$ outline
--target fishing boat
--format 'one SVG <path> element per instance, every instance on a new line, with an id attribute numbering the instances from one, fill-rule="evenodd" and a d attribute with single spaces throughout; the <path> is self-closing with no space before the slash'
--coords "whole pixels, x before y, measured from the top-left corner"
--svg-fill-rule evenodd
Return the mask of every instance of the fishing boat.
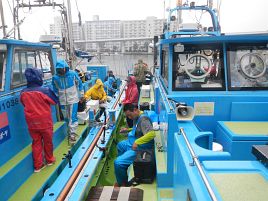
<path id="1" fill-rule="evenodd" d="M 72 147 L 68 145 L 66 121 L 59 121 L 57 109 L 53 108 L 54 135 L 53 137 L 54 151 L 57 161 L 54 165 L 46 168 L 37 174 L 33 172 L 33 165 L 31 155 L 30 139 L 24 117 L 22 105 L 19 101 L 19 93 L 25 86 L 26 82 L 23 76 L 23 69 L 32 64 L 23 61 L 35 61 L 39 58 L 47 58 L 46 62 L 40 66 L 45 76 L 45 82 L 49 87 L 54 69 L 56 58 L 56 51 L 52 45 L 15 40 L 5 39 L 0 41 L 1 56 L 0 61 L 0 150 L 2 154 L 0 158 L 0 200 L 127 200 L 132 200 L 129 196 L 134 189 L 140 189 L 142 200 L 177 200 L 218 201 L 251 200 L 262 201 L 267 200 L 268 174 L 267 166 L 268 116 L 267 68 L 268 62 L 268 33 L 256 34 L 221 34 L 220 27 L 216 13 L 208 6 L 198 6 L 191 4 L 178 4 L 176 8 L 170 10 L 164 33 L 155 45 L 158 64 L 154 70 L 154 78 L 149 88 L 145 87 L 140 96 L 139 104 L 149 103 L 149 109 L 156 114 L 158 127 L 154 146 L 156 166 L 156 178 L 151 184 L 141 183 L 134 187 L 114 187 L 115 179 L 113 162 L 116 157 L 116 144 L 124 137 L 119 134 L 120 128 L 126 124 L 120 101 L 124 96 L 125 83 L 120 86 L 109 104 L 101 120 L 102 124 L 87 123 L 79 125 L 78 142 Z M 183 11 L 187 11 L 208 14 L 211 20 L 208 26 L 204 27 L 199 24 L 182 24 Z M 135 177 L 132 165 L 128 170 L 129 178 Z M 83 87 L 89 87 L 92 80 Z M 35 62 L 32 67 L 39 67 Z"/>

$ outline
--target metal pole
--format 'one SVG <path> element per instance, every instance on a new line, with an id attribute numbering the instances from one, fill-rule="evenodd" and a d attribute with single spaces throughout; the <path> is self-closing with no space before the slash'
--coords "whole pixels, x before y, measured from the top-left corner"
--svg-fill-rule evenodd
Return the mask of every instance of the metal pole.
<path id="1" fill-rule="evenodd" d="M 18 11 L 19 7 L 19 0 L 17 0 L 16 15 L 14 13 L 15 17 L 16 24 L 20 23 L 19 22 L 19 15 L 18 17 L 19 13 L 19 9 Z M 18 38 L 20 41 L 21 37 L 20 32 L 20 28 L 18 25 L 17 29 L 18 33 Z"/>
<path id="2" fill-rule="evenodd" d="M 179 27 L 182 22 L 182 10 L 177 10 L 177 20 L 176 27 L 176 31 L 179 31 Z M 182 2 L 178 2 L 178 5 L 176 6 L 182 6 Z"/>
<path id="3" fill-rule="evenodd" d="M 6 36 L 6 27 L 4 17 L 2 0 L 0 0 L 0 6 L 1 18 L 2 24 L 3 34 L 3 38 L 7 37 Z"/>
<path id="4" fill-rule="evenodd" d="M 158 49 L 156 45 L 157 44 L 159 39 L 158 40 L 158 36 L 154 36 L 154 41 L 153 39 L 154 43 L 154 49 L 153 47 L 154 55 L 154 64 L 153 75 L 155 72 L 155 68 L 160 64 L 157 64 L 157 61 Z"/>
<path id="5" fill-rule="evenodd" d="M 183 128 L 180 128 L 180 135 L 181 133 L 186 143 L 187 147 L 189 150 L 192 157 L 193 161 L 197 168 L 197 169 L 200 174 L 203 181 L 207 189 L 210 196 L 213 201 L 217 201 L 217 198 L 213 190 L 212 189 L 208 180 L 200 163 L 198 158 L 195 153 L 191 145 Z"/>
<path id="6" fill-rule="evenodd" d="M 71 7 L 71 5 L 70 0 L 67 0 L 67 4 L 68 8 L 67 13 L 68 11 L 68 24 L 69 24 L 68 28 L 69 44 L 70 44 L 69 47 L 69 60 L 71 69 L 73 69 L 73 65 L 74 53 L 74 48 L 73 37 L 72 22 Z"/>

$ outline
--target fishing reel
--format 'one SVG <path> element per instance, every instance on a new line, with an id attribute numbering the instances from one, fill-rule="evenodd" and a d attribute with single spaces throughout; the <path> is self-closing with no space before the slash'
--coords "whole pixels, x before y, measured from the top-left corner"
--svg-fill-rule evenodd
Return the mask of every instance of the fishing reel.
<path id="1" fill-rule="evenodd" d="M 252 79 L 254 80 L 261 77 L 265 74 L 266 70 L 266 67 L 264 59 L 263 59 L 261 54 L 257 53 L 247 53 L 242 56 L 239 61 L 238 70 L 241 74 L 241 75 L 247 79 Z"/>

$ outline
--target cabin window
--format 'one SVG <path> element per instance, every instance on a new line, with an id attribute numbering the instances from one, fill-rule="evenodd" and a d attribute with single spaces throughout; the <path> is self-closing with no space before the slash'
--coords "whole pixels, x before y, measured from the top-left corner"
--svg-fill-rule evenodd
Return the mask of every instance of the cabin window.
<path id="1" fill-rule="evenodd" d="M 12 84 L 12 88 L 22 86 L 26 84 L 26 79 L 24 75 L 25 69 L 29 67 L 33 68 L 37 68 L 41 70 L 43 73 L 44 79 L 48 79 L 52 77 L 51 68 L 51 61 L 52 61 L 49 53 L 45 51 L 38 50 L 38 51 L 29 50 L 21 49 L 16 49 L 15 52 L 14 60 L 13 65 Z"/>
<path id="2" fill-rule="evenodd" d="M 228 70 L 228 82 L 229 90 L 259 90 L 266 89 L 267 91 L 268 85 L 268 46 L 266 42 L 262 44 L 229 44 L 227 48 L 227 60 L 229 69 Z"/>
<path id="3" fill-rule="evenodd" d="M 4 83 L 4 72 L 5 64 L 6 60 L 5 62 L 6 56 L 6 52 L 4 52 L 0 51 L 0 91 L 3 91 Z"/>
<path id="4" fill-rule="evenodd" d="M 47 52 L 39 51 L 37 57 L 39 58 L 37 59 L 38 61 L 36 65 L 36 68 L 40 69 L 43 73 L 44 79 L 47 80 L 45 79 L 50 79 L 52 76 L 50 61 L 51 60 L 48 53 Z"/>
<path id="5" fill-rule="evenodd" d="M 205 90 L 223 90 L 225 89 L 223 57 L 223 53 L 222 46 L 218 44 L 204 44 L 200 45 L 190 44 L 175 44 L 172 64 L 172 86 L 173 90 L 177 91 L 182 90 Z"/>
<path id="6" fill-rule="evenodd" d="M 168 61 L 169 63 L 168 58 L 168 53 L 167 49 L 163 49 L 162 52 L 162 62 L 161 67 L 162 65 L 161 70 L 161 75 L 164 81 L 166 86 L 168 87 Z"/>

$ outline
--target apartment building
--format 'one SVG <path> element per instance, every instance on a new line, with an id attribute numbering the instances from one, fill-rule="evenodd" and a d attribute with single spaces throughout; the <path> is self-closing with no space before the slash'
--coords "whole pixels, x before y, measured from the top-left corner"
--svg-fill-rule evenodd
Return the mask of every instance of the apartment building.
<path id="1" fill-rule="evenodd" d="M 93 40 L 95 41 L 103 39 L 117 39 L 121 38 L 121 21 L 119 20 L 98 20 L 98 17 L 96 20 L 90 21 L 86 21 L 84 25 L 85 35 L 85 40 Z M 120 42 L 101 42 L 99 43 L 87 43 L 86 45 L 86 49 L 90 51 L 120 51 Z"/>
<path id="2" fill-rule="evenodd" d="M 163 33 L 164 19 L 158 19 L 152 16 L 148 17 L 144 20 L 130 20 L 126 21 L 114 20 L 100 20 L 98 15 L 94 15 L 92 21 L 87 21 L 81 26 L 77 23 L 73 23 L 73 36 L 74 40 L 81 40 L 96 41 L 104 39 L 134 38 L 139 38 L 150 37 L 152 38 L 156 35 L 160 35 Z M 148 46 L 151 41 L 145 40 L 139 40 L 135 41 L 113 42 L 103 42 L 89 43 L 83 44 L 80 48 L 88 51 L 115 52 L 119 51 L 130 52 L 148 51 Z M 50 24 L 50 34 L 62 35 L 64 28 L 62 23 L 60 17 L 54 18 L 54 24 Z"/>

